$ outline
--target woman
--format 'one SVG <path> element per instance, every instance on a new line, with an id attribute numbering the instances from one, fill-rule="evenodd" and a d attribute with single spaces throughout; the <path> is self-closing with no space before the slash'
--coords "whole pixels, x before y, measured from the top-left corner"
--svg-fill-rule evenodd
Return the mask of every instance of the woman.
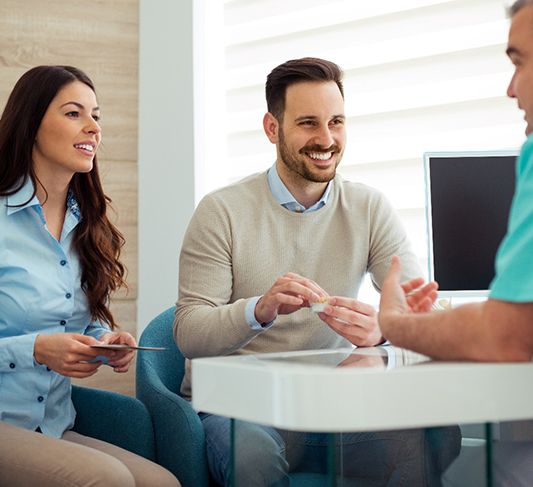
<path id="1" fill-rule="evenodd" d="M 91 377 L 105 361 L 119 374 L 130 368 L 133 352 L 100 350 L 90 346 L 101 344 L 136 344 L 130 333 L 115 333 L 116 324 L 108 307 L 110 294 L 124 284 L 125 269 L 119 259 L 123 238 L 106 216 L 109 200 L 102 191 L 95 154 L 100 142 L 99 111 L 93 83 L 81 70 L 67 66 L 38 66 L 23 75 L 12 92 L 0 120 L 0 421 L 0 485 L 20 486 L 53 485 L 179 486 L 177 480 L 167 471 L 152 462 L 114 446 L 70 431 L 74 424 L 75 412 L 71 399 L 70 377 Z"/>

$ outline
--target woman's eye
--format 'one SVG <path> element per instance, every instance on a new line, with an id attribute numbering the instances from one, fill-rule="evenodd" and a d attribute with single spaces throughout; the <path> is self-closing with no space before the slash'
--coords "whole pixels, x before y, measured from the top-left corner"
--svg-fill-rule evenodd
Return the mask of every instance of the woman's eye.
<path id="1" fill-rule="evenodd" d="M 77 117 L 79 116 L 79 112 L 75 111 L 70 111 L 72 112 L 68 112 L 66 115 L 70 117 Z"/>
<path id="2" fill-rule="evenodd" d="M 93 118 L 96 122 L 99 122 L 101 118 L 99 115 L 93 115 L 92 119 Z"/>

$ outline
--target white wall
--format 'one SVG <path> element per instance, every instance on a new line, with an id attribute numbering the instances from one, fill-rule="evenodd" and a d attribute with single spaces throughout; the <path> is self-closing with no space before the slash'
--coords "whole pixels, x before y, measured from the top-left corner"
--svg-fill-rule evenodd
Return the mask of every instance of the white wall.
<path id="1" fill-rule="evenodd" d="M 139 265 L 138 336 L 155 315 L 174 304 L 177 298 L 178 260 L 183 236 L 194 209 L 194 128 L 193 119 L 193 11 L 192 0 L 140 0 L 139 73 L 139 152 L 138 156 L 139 186 Z"/>

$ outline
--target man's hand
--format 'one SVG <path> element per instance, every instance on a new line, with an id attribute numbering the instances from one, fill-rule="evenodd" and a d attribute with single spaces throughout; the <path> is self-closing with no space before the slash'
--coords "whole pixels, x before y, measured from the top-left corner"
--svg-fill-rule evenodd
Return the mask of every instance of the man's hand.
<path id="1" fill-rule="evenodd" d="M 123 351 L 106 351 L 106 356 L 109 358 L 108 365 L 114 368 L 114 372 L 121 373 L 127 372 L 129 370 L 134 353 L 133 349 Z M 121 344 L 133 346 L 137 345 L 133 336 L 126 332 L 122 332 L 118 333 L 108 333 L 102 336 L 100 340 L 104 344 Z"/>
<path id="2" fill-rule="evenodd" d="M 326 306 L 323 313 L 319 313 L 319 317 L 338 334 L 342 336 L 356 346 L 367 347 L 378 345 L 384 341 L 378 324 L 377 313 L 374 307 L 351 298 L 339 297 L 331 297 L 329 301 L 330 306 Z"/>
<path id="3" fill-rule="evenodd" d="M 46 365 L 51 369 L 64 376 L 78 378 L 85 378 L 94 375 L 103 362 L 101 361 L 87 363 L 101 354 L 98 349 L 89 347 L 92 345 L 101 344 L 94 338 L 86 335 L 65 333 L 59 333 L 57 334 L 39 334 L 35 340 L 34 349 L 34 358 L 40 364 Z"/>
<path id="4" fill-rule="evenodd" d="M 299 310 L 303 307 L 309 307 L 309 301 L 316 301 L 321 297 L 327 297 L 328 295 L 320 286 L 313 281 L 293 273 L 287 273 L 286 275 L 278 279 L 275 283 L 258 301 L 255 310 L 255 318 L 260 324 L 269 323 L 275 319 L 278 315 L 289 314 Z"/>
<path id="5" fill-rule="evenodd" d="M 395 316 L 410 313 L 428 312 L 437 298 L 437 292 L 438 286 L 436 282 L 432 282 L 419 289 L 418 289 L 425 281 L 421 278 L 417 278 L 401 284 L 401 262 L 398 256 L 394 256 L 388 273 L 384 281 L 383 286 L 380 304 L 380 309 L 378 319 L 385 336 L 387 330 Z M 411 294 L 416 289 L 417 291 Z"/>

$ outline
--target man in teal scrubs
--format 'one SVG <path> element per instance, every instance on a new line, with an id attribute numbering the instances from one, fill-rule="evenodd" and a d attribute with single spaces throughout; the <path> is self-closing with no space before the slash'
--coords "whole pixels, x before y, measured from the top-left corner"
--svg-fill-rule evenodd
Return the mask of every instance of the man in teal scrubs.
<path id="1" fill-rule="evenodd" d="M 408 313 L 408 302 L 416 300 L 420 309 L 426 310 L 436 297 L 437 284 L 431 283 L 413 296 L 406 298 L 406 294 L 412 288 L 408 283 L 400 285 L 401 262 L 397 257 L 393 257 L 392 265 L 383 286 L 379 317 L 379 324 L 384 337 L 395 345 L 413 350 L 440 359 L 466 359 L 484 361 L 531 361 L 533 354 L 533 0 L 517 0 L 510 9 L 512 21 L 509 34 L 507 53 L 516 68 L 507 92 L 508 96 L 517 100 L 519 108 L 525 111 L 527 138 L 517 162 L 517 180 L 515 194 L 509 218 L 508 232 L 501 245 L 496 258 L 496 275 L 491 285 L 490 297 L 486 302 L 466 305 L 448 311 L 433 313 Z M 533 486 L 533 442 L 502 445 L 501 451 L 496 450 L 496 474 L 498 486 Z"/>

